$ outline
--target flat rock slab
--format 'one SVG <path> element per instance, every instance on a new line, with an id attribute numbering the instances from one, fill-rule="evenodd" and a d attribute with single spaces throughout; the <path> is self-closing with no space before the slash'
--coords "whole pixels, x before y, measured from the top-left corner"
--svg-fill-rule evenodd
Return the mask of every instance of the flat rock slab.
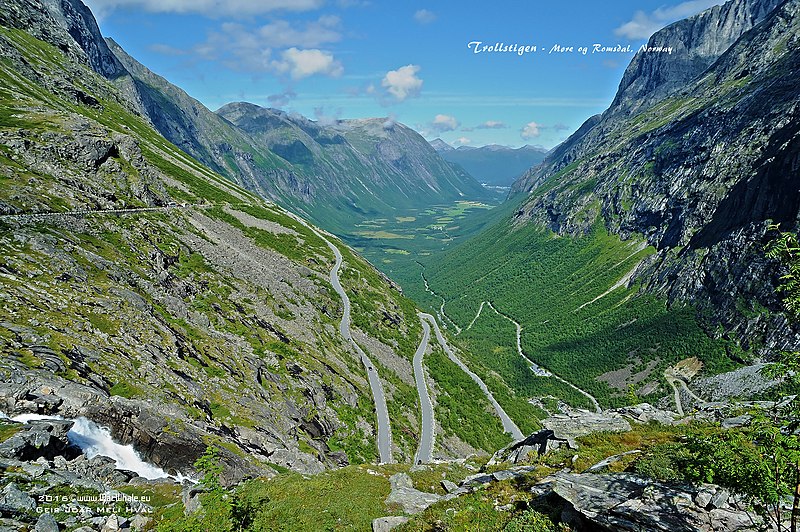
<path id="1" fill-rule="evenodd" d="M 577 448 L 576 438 L 598 432 L 626 432 L 631 430 L 630 423 L 620 414 L 613 412 L 596 413 L 585 411 L 576 411 L 566 415 L 557 415 L 549 417 L 542 421 L 543 428 L 553 431 L 553 439 L 566 440 L 571 448 Z"/>
<path id="2" fill-rule="evenodd" d="M 670 486 L 629 474 L 578 474 L 561 472 L 544 479 L 550 483 L 549 491 L 557 495 L 566 502 L 563 515 L 572 515 L 571 524 L 580 529 L 593 526 L 599 526 L 609 530 L 636 532 L 644 530 L 655 532 L 732 532 L 758 529 L 758 517 L 740 508 L 727 507 L 728 492 L 715 486 L 705 485 L 699 488 L 688 486 Z M 726 504 L 726 508 L 715 507 L 713 499 L 717 499 L 718 507 Z"/>
<path id="3" fill-rule="evenodd" d="M 412 487 L 412 482 L 410 477 L 404 473 L 398 473 L 389 478 L 392 490 L 386 500 L 386 504 L 397 504 L 401 506 L 405 512 L 412 515 L 420 513 L 428 507 L 441 499 L 440 495 L 420 491 Z"/>
<path id="4" fill-rule="evenodd" d="M 372 523 L 372 532 L 388 532 L 409 521 L 409 517 L 403 516 L 388 516 L 374 519 Z"/>

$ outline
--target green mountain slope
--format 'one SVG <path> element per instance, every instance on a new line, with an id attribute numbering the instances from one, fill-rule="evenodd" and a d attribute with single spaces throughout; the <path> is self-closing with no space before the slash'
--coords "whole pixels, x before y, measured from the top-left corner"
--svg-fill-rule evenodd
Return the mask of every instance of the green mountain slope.
<path id="1" fill-rule="evenodd" d="M 473 177 L 448 166 L 421 136 L 404 126 L 387 119 L 376 119 L 369 121 L 338 121 L 328 125 L 247 103 L 231 103 L 213 113 L 183 91 L 140 64 L 110 38 L 107 46 L 129 74 L 115 78 L 115 82 L 161 134 L 189 154 L 245 188 L 304 214 L 321 226 L 340 234 L 352 231 L 354 225 L 365 219 L 394 216 L 408 208 L 449 202 L 459 198 L 479 199 L 492 197 Z"/>
<path id="2" fill-rule="evenodd" d="M 298 179 L 292 190 L 282 190 L 288 202 L 305 212 L 323 226 L 337 232 L 350 233 L 355 224 L 364 220 L 402 215 L 407 210 L 464 199 L 490 198 L 491 194 L 469 175 L 454 169 L 443 160 L 418 133 L 403 125 L 386 118 L 354 120 L 340 120 L 324 125 L 274 109 L 268 109 L 246 103 L 233 103 L 222 107 L 217 113 L 249 135 L 260 147 L 278 155 L 290 165 Z"/>
<path id="3" fill-rule="evenodd" d="M 514 214 L 472 240 L 425 264 L 431 289 L 446 299 L 445 311 L 460 328 L 466 328 L 484 300 L 522 324 L 522 349 L 531 359 L 594 394 L 604 404 L 621 404 L 632 391 L 651 401 L 668 392 L 661 370 L 683 358 L 699 357 L 709 374 L 731 367 L 731 359 L 739 362 L 800 345 L 800 337 L 783 315 L 775 293 L 776 265 L 763 256 L 769 219 L 796 228 L 799 202 L 796 167 L 800 122 L 796 118 L 798 47 L 788 35 L 798 35 L 798 2 L 785 2 L 766 17 L 763 2 L 736 1 L 658 32 L 651 41 L 698 39 L 722 26 L 739 33 L 718 37 L 732 43 L 692 84 L 631 115 L 612 106 L 600 119 L 593 119 L 567 143 L 517 184 Z M 537 379 L 531 380 L 521 358 L 501 354 L 472 330 L 461 335 L 467 348 L 488 367 L 505 375 L 523 397 L 533 394 Z M 715 17 L 749 17 L 751 13 L 761 13 L 751 24 L 718 24 Z M 642 75 L 668 75 L 670 67 L 641 69 L 637 60 L 630 66 Z M 513 338 L 506 343 L 513 352 Z"/>
<path id="4" fill-rule="evenodd" d="M 375 460 L 374 411 L 363 365 L 337 331 L 343 307 L 327 279 L 334 257 L 317 231 L 195 161 L 154 131 L 112 84 L 89 69 L 88 61 L 72 62 L 60 50 L 17 29 L 0 27 L 0 196 L 2 312 L 0 316 L 1 391 L 10 413 L 24 405 L 10 400 L 14 397 L 44 397 L 48 402 L 42 413 L 84 415 L 110 426 L 121 442 L 132 443 L 154 462 L 166 468 L 186 471 L 209 442 L 223 446 L 228 480 L 269 470 L 272 464 L 310 473 L 343 463 Z M 418 414 L 409 361 L 421 334 L 414 306 L 367 263 L 338 243 L 345 257 L 341 283 L 352 296 L 354 336 L 374 354 L 391 412 L 395 459 L 410 459 L 415 450 Z"/>

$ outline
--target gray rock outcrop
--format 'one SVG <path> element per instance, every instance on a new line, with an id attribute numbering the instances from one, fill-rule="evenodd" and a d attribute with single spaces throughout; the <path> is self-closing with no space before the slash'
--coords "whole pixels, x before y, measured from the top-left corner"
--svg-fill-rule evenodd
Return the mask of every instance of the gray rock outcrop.
<path id="1" fill-rule="evenodd" d="M 748 530 L 760 530 L 764 524 L 759 517 L 748 511 L 748 504 L 732 500 L 727 491 L 711 485 L 704 485 L 699 488 L 688 486 L 671 486 L 627 474 L 577 474 L 561 472 L 545 479 L 534 489 L 540 496 L 549 497 L 550 503 L 561 507 L 561 519 L 576 530 L 606 530 L 638 532 L 645 530 L 649 532 L 732 532 Z"/>
<path id="2" fill-rule="evenodd" d="M 22 512 L 31 511 L 36 508 L 36 501 L 27 494 L 20 490 L 18 486 L 13 482 L 6 485 L 3 489 L 0 496 L 0 508 L 10 509 L 13 512 Z"/>
<path id="3" fill-rule="evenodd" d="M 408 522 L 409 517 L 403 516 L 388 516 L 374 519 L 372 523 L 372 532 L 388 532 Z"/>
<path id="4" fill-rule="evenodd" d="M 391 491 L 386 500 L 386 504 L 396 504 L 401 506 L 406 513 L 411 514 L 416 514 L 422 512 L 429 506 L 440 500 L 441 496 L 431 493 L 420 491 L 414 488 L 410 477 L 404 473 L 398 473 L 390 477 Z"/>
<path id="5" fill-rule="evenodd" d="M 505 462 L 522 463 L 529 459 L 533 454 L 540 456 L 551 450 L 566 445 L 573 449 L 578 449 L 576 438 L 598 432 L 625 432 L 631 430 L 631 426 L 621 413 L 614 411 L 608 411 L 597 413 L 581 410 L 574 410 L 564 414 L 554 415 L 542 421 L 543 429 L 494 453 L 488 464 L 493 465 Z"/>
<path id="6" fill-rule="evenodd" d="M 52 514 L 42 514 L 38 519 L 34 527 L 33 532 L 59 532 L 59 527 L 58 523 L 55 518 Z"/>
<path id="7" fill-rule="evenodd" d="M 32 421 L 21 430 L 0 444 L 0 458 L 10 458 L 22 461 L 33 461 L 39 458 L 50 460 L 57 456 L 63 456 L 70 460 L 80 455 L 81 451 L 69 441 L 67 434 L 73 423 L 69 421 L 48 420 L 46 421 Z"/>

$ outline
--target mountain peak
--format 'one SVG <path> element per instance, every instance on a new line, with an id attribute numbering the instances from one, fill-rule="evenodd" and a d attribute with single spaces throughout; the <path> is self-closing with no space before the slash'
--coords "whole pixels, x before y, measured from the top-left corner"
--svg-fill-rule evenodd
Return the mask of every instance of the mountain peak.
<path id="1" fill-rule="evenodd" d="M 88 66 L 94 71 L 108 79 L 113 79 L 126 74 L 125 69 L 108 47 L 90 10 L 79 0 L 45 0 L 38 2 L 31 0 L 5 0 L 0 15 L 0 25 L 21 29 L 41 40 L 50 43 L 66 53 L 71 59 Z"/>
<path id="2" fill-rule="evenodd" d="M 437 138 L 432 141 L 430 141 L 430 145 L 438 152 L 446 152 L 455 150 L 456 149 L 440 138 Z"/>
<path id="3" fill-rule="evenodd" d="M 754 27 L 779 5 L 783 0 L 730 0 L 724 4 L 715 6 L 689 18 L 674 23 L 653 34 L 645 47 L 650 50 L 671 49 L 669 53 L 639 51 L 626 69 L 613 102 L 606 114 L 631 113 L 646 108 L 681 89 L 704 72 L 746 32 Z"/>

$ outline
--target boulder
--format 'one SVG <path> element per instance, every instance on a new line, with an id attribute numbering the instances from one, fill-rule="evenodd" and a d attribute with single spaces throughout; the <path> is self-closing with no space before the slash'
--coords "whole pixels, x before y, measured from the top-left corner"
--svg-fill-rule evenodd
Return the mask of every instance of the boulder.
<path id="1" fill-rule="evenodd" d="M 477 473 L 464 478 L 461 483 L 460 482 L 461 487 L 470 488 L 479 485 L 486 484 L 493 481 L 494 477 L 490 474 L 484 473 Z"/>
<path id="2" fill-rule="evenodd" d="M 752 419 L 752 416 L 745 414 L 737 416 L 728 418 L 721 421 L 721 427 L 725 429 L 736 428 L 745 426 L 749 425 Z"/>
<path id="3" fill-rule="evenodd" d="M 543 429 L 530 435 L 524 439 L 515 442 L 507 447 L 496 452 L 489 461 L 487 465 L 494 465 L 506 462 L 510 462 L 516 464 L 524 462 L 528 459 L 531 453 L 536 452 L 539 457 L 552 448 L 566 442 L 566 440 L 555 441 L 556 439 L 554 431 L 549 429 Z"/>
<path id="4" fill-rule="evenodd" d="M 543 427 L 553 432 L 552 437 L 547 439 L 566 441 L 570 448 L 577 449 L 576 438 L 598 432 L 626 432 L 631 430 L 630 423 L 619 413 L 610 411 L 599 413 L 579 410 L 564 414 L 554 415 L 542 421 Z"/>
<path id="5" fill-rule="evenodd" d="M 578 448 L 576 438 L 598 432 L 624 432 L 632 430 L 630 424 L 620 412 L 610 411 L 598 413 L 581 410 L 574 410 L 564 414 L 558 414 L 545 419 L 542 423 L 544 428 L 496 452 L 489 461 L 487 465 L 496 465 L 505 462 L 510 462 L 515 464 L 524 463 L 534 452 L 540 456 L 565 444 L 574 449 Z M 656 408 L 641 406 L 639 418 L 652 419 L 645 416 L 645 412 L 655 415 Z"/>
<path id="6" fill-rule="evenodd" d="M 184 507 L 184 512 L 187 516 L 197 512 L 201 509 L 202 505 L 200 498 L 201 495 L 207 491 L 205 487 L 201 484 L 187 484 L 189 483 L 183 485 L 182 494 L 182 500 Z"/>
<path id="7" fill-rule="evenodd" d="M 34 527 L 33 532 L 59 532 L 59 527 L 58 523 L 52 514 L 42 514 L 38 519 Z"/>
<path id="8" fill-rule="evenodd" d="M 662 410 L 648 403 L 643 403 L 624 407 L 613 410 L 640 423 L 647 423 L 654 421 L 666 425 L 674 425 L 681 422 L 680 416 L 674 412 L 666 410 Z"/>
<path id="9" fill-rule="evenodd" d="M 629 451 L 611 456 L 604 459 L 588 468 L 586 471 L 590 473 L 599 472 L 611 465 L 619 461 L 626 456 L 628 456 L 641 453 L 641 450 L 636 449 Z"/>
<path id="10" fill-rule="evenodd" d="M 765 523 L 757 516 L 748 512 L 745 504 L 741 508 L 726 504 L 729 498 L 726 490 L 712 485 L 704 485 L 700 487 L 668 485 L 626 473 L 610 474 L 579 474 L 560 472 L 544 480 L 545 490 L 531 490 L 541 497 L 547 497 L 549 503 L 561 506 L 561 520 L 577 530 L 606 530 L 638 532 L 644 530 L 655 532 L 732 532 L 757 529 Z"/>
<path id="11" fill-rule="evenodd" d="M 113 514 L 108 517 L 100 531 L 103 532 L 118 532 L 124 530 L 129 530 L 129 524 L 127 519 L 123 517 Z"/>
<path id="12" fill-rule="evenodd" d="M 502 481 L 511 479 L 515 478 L 519 476 L 519 474 L 513 471 L 509 470 L 504 470 L 500 471 L 492 472 L 491 476 L 494 481 Z"/>
<path id="13" fill-rule="evenodd" d="M 0 444 L 0 457 L 28 461 L 34 461 L 39 458 L 44 458 L 51 461 L 57 456 L 62 456 L 67 459 L 72 459 L 81 454 L 80 449 L 69 441 L 67 434 L 73 423 L 69 421 L 57 420 L 47 420 L 45 421 L 32 421 L 24 426 L 21 430 Z"/>
<path id="14" fill-rule="evenodd" d="M 442 488 L 448 493 L 452 493 L 458 490 L 458 485 L 451 481 L 447 480 L 442 480 L 441 483 Z"/>
<path id="15" fill-rule="evenodd" d="M 125 470 L 117 469 L 117 464 L 115 460 L 105 456 L 99 455 L 89 459 L 81 460 L 77 460 L 67 464 L 67 468 L 84 478 L 98 483 L 111 486 L 115 485 L 126 484 L 132 479 L 138 476 L 136 473 Z"/>
<path id="16" fill-rule="evenodd" d="M 720 509 L 728 507 L 728 501 L 730 494 L 727 490 L 723 489 L 718 489 L 711 499 L 710 504 L 713 508 Z"/>
<path id="17" fill-rule="evenodd" d="M 386 500 L 386 504 L 397 504 L 403 507 L 404 511 L 409 514 L 415 514 L 420 513 L 428 507 L 441 499 L 440 495 L 420 491 L 413 488 L 411 479 L 406 473 L 398 473 L 390 477 L 390 482 L 392 490 Z"/>
<path id="18" fill-rule="evenodd" d="M 136 514 L 130 518 L 130 525 L 132 530 L 137 531 L 141 531 L 145 529 L 151 521 L 150 517 L 142 514 Z"/>
<path id="19" fill-rule="evenodd" d="M 2 491 L 0 497 L 0 509 L 5 513 L 5 509 L 10 509 L 14 513 L 33 511 L 37 505 L 34 499 L 19 489 L 16 484 L 12 482 L 5 486 Z"/>
<path id="20" fill-rule="evenodd" d="M 694 499 L 695 504 L 699 507 L 704 508 L 708 508 L 713 497 L 715 492 L 715 488 L 713 485 L 703 484 L 699 490 Z"/>
<path id="21" fill-rule="evenodd" d="M 403 516 L 388 516 L 386 517 L 377 518 L 372 521 L 372 528 L 373 532 L 388 532 L 409 521 L 409 517 Z"/>

